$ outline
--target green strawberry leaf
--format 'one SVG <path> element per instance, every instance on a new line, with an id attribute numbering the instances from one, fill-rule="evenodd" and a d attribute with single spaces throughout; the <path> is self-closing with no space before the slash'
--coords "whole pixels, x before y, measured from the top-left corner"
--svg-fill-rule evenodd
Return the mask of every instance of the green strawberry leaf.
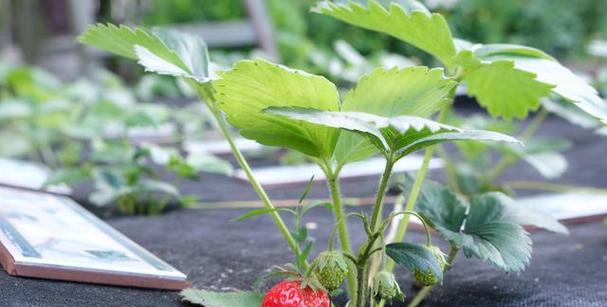
<path id="1" fill-rule="evenodd" d="M 191 288 L 181 290 L 180 295 L 183 301 L 207 307 L 223 307 L 228 306 L 251 307 L 257 307 L 261 306 L 262 300 L 262 296 L 256 292 L 245 291 L 239 292 L 213 292 Z"/>
<path id="2" fill-rule="evenodd" d="M 488 110 L 489 114 L 494 117 L 503 117 L 507 119 L 518 118 L 525 118 L 530 111 L 537 110 L 540 106 L 540 99 L 547 96 L 551 91 L 553 86 L 536 80 L 536 75 L 527 71 L 516 68 L 514 61 L 504 60 L 500 60 L 486 64 L 476 63 L 474 68 L 464 77 L 463 81 L 466 83 L 468 94 L 476 98 L 479 104 Z M 467 65 L 474 65 L 472 60 L 471 62 L 463 62 Z"/>
<path id="3" fill-rule="evenodd" d="M 221 79 L 214 82 L 220 106 L 228 116 L 228 120 L 246 137 L 268 145 L 288 147 L 318 158 L 332 159 L 337 162 L 338 167 L 350 162 L 364 159 L 377 153 L 377 149 L 365 138 L 353 133 L 304 124 L 291 122 L 259 112 L 268 107 L 284 107 L 309 108 L 338 111 L 339 107 L 339 98 L 334 86 L 324 78 L 289 69 L 262 61 L 244 61 L 237 64 L 234 70 L 221 74 Z M 362 78 L 358 85 L 344 98 L 343 109 L 349 111 L 361 111 L 381 115 L 407 114 L 421 116 L 430 116 L 448 103 L 447 97 L 457 83 L 445 77 L 442 69 L 429 69 L 425 67 L 412 67 L 404 69 L 378 69 Z M 250 112 L 241 112 L 244 106 Z M 290 79 L 287 85 L 281 84 Z"/>
<path id="4" fill-rule="evenodd" d="M 531 242 L 521 225 L 530 225 L 558 233 L 564 234 L 568 233 L 567 229 L 547 213 L 519 205 L 514 200 L 502 193 L 487 193 L 473 197 L 471 205 L 459 197 L 448 188 L 440 183 L 426 180 L 422 186 L 416 205 L 416 209 L 441 236 L 456 246 L 462 248 L 466 257 L 474 257 L 491 263 L 506 271 L 521 271 L 530 259 Z M 414 180 L 409 174 L 396 179 L 400 190 L 409 192 Z"/>
<path id="5" fill-rule="evenodd" d="M 437 182 L 430 180 L 425 180 L 421 187 L 415 207 L 417 212 L 424 217 L 431 227 L 438 231 L 447 241 L 452 241 L 460 237 L 460 231 L 466 217 L 466 213 L 468 206 L 467 202 L 455 194 L 447 187 Z M 394 178 L 400 191 L 406 192 L 410 191 L 413 185 L 414 179 L 409 173 Z"/>
<path id="6" fill-rule="evenodd" d="M 314 109 L 271 107 L 263 111 L 267 113 L 280 116 L 299 121 L 304 121 L 308 123 L 346 130 L 366 135 L 375 146 L 381 151 L 386 154 L 399 149 L 397 146 L 405 145 L 411 138 L 415 139 L 432 133 L 450 131 L 458 131 L 458 128 L 444 125 L 434 121 L 419 117 L 406 115 L 390 118 L 362 112 L 346 112 L 326 111 Z"/>
<path id="7" fill-rule="evenodd" d="M 472 45 L 466 50 L 461 51 L 454 61 L 469 71 L 463 79 L 467 84 L 469 93 L 477 98 L 482 106 L 486 107 L 492 116 L 501 116 L 507 119 L 515 117 L 522 118 L 526 116 L 528 111 L 535 110 L 540 107 L 540 99 L 552 92 L 570 101 L 581 110 L 607 124 L 607 107 L 604 101 L 598 96 L 598 92 L 591 86 L 553 58 L 539 50 L 525 46 L 511 45 Z"/>
<path id="8" fill-rule="evenodd" d="M 601 122 L 596 118 L 590 115 L 569 102 L 561 100 L 548 99 L 544 99 L 542 102 L 543 107 L 550 112 L 566 120 L 570 123 L 581 127 L 587 129 L 594 129 L 603 126 Z"/>
<path id="9" fill-rule="evenodd" d="M 495 197 L 490 194 L 484 194 L 473 198 L 463 233 L 459 239 L 455 241 L 456 245 L 462 248 L 466 258 L 474 257 L 487 262 L 491 263 L 505 271 L 519 271 L 523 270 L 530 260 L 531 254 L 531 241 L 526 231 L 510 216 L 506 207 L 500 202 L 495 201 Z"/>
<path id="10" fill-rule="evenodd" d="M 413 273 L 417 270 L 425 272 L 428 271 L 432 272 L 437 278 L 439 282 L 443 280 L 443 273 L 437 260 L 427 247 L 410 243 L 396 242 L 398 243 L 391 243 L 386 245 L 386 254 L 396 263 L 403 266 L 412 273 Z"/>
<path id="11" fill-rule="evenodd" d="M 447 132 L 434 134 L 418 139 L 397 151 L 397 156 L 400 157 L 407 155 L 413 152 L 432 145 L 444 142 L 455 141 L 471 141 L 494 142 L 511 143 L 520 145 L 524 144 L 521 141 L 513 137 L 498 132 L 482 130 L 464 130 L 459 132 Z"/>
<path id="12" fill-rule="evenodd" d="M 245 60 L 236 63 L 233 69 L 220 74 L 221 78 L 213 82 L 220 108 L 226 113 L 228 121 L 239 130 L 241 134 L 245 137 L 266 145 L 287 147 L 296 150 L 313 157 L 331 159 L 339 131 L 311 124 L 297 122 L 263 113 L 262 110 L 272 106 L 283 106 L 309 108 L 317 108 L 322 110 L 337 111 L 339 107 L 339 98 L 337 90 L 334 84 L 324 78 L 261 60 L 253 61 Z"/>
<path id="13" fill-rule="evenodd" d="M 570 101 L 581 110 L 600 120 L 603 124 L 607 124 L 607 105 L 599 96 L 597 91 L 585 81 L 576 75 L 567 68 L 556 61 L 541 58 L 512 57 L 511 60 L 514 60 L 516 68 L 531 72 L 537 75 L 537 80 L 554 86 L 553 92 Z"/>
<path id="14" fill-rule="evenodd" d="M 364 112 L 384 116 L 410 115 L 424 117 L 428 117 L 440 110 L 444 105 L 450 102 L 448 98 L 452 89 L 456 86 L 456 82 L 445 77 L 442 69 L 430 69 L 426 67 L 419 66 L 402 69 L 377 69 L 361 78 L 355 87 L 345 96 L 342 108 L 343 111 L 351 111 Z M 377 149 L 365 138 L 354 133 L 342 132 L 337 143 L 334 156 L 335 161 L 340 165 L 365 159 L 377 153 Z"/>
<path id="15" fill-rule="evenodd" d="M 433 55 L 449 67 L 456 53 L 454 42 L 447 23 L 443 16 L 435 13 L 431 13 L 416 1 L 405 1 L 393 2 L 385 6 L 376 0 L 369 0 L 365 6 L 353 1 L 346 3 L 334 3 L 327 1 L 321 1 L 311 10 L 315 12 L 330 16 L 356 26 L 367 29 L 388 34 L 408 43 Z M 401 6 L 403 2 L 405 6 Z"/>
<path id="16" fill-rule="evenodd" d="M 466 140 L 493 141 L 520 143 L 521 142 L 511 137 L 497 132 L 476 130 L 462 131 L 458 128 L 446 125 L 420 117 L 404 115 L 390 118 L 362 112 L 338 112 L 313 109 L 282 107 L 270 107 L 263 112 L 287 118 L 294 120 L 358 133 L 365 136 L 386 156 L 393 152 L 398 159 L 422 148 L 445 141 Z"/>
<path id="17" fill-rule="evenodd" d="M 193 79 L 199 82 L 205 82 L 209 80 L 209 63 L 207 47 L 203 40 L 197 36 L 166 30 L 159 30 L 149 31 L 139 28 L 134 29 L 123 25 L 117 26 L 110 24 L 99 24 L 88 27 L 77 39 L 82 43 L 99 48 L 114 54 L 131 59 L 137 60 L 147 71 L 168 75 Z"/>
<path id="18" fill-rule="evenodd" d="M 481 45 L 474 49 L 474 54 L 480 59 L 485 59 L 494 56 L 516 56 L 525 57 L 542 58 L 550 60 L 555 60 L 555 59 L 541 50 L 531 47 L 521 45 L 509 44 L 485 44 Z"/>

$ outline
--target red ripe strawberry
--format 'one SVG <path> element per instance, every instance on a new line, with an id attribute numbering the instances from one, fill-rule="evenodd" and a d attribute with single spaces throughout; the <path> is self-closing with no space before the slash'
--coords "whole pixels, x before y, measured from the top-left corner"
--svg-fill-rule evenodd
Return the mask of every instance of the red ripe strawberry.
<path id="1" fill-rule="evenodd" d="M 309 287 L 302 289 L 301 286 L 301 281 L 285 280 L 279 283 L 269 290 L 264 299 L 261 307 L 330 307 L 330 299 L 327 293 L 321 290 L 314 291 Z"/>

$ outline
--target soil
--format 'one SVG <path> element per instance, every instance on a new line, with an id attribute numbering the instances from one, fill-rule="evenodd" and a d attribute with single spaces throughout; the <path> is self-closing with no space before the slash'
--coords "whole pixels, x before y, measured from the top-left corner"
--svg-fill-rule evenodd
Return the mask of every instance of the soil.
<path id="1" fill-rule="evenodd" d="M 598 222 L 570 226 L 570 236 L 561 236 L 543 232 L 533 232 L 534 249 L 533 260 L 525 272 L 507 274 L 477 260 L 467 259 L 460 255 L 451 271 L 446 275 L 444 285 L 436 288 L 422 306 L 607 306 L 607 228 Z M 280 235 L 268 217 L 261 217 L 241 222 L 228 222 L 232 218 L 248 211 L 244 209 L 182 209 L 154 217 L 120 217 L 107 220 L 111 225 L 186 274 L 196 287 L 217 290 L 249 289 L 256 278 L 275 264 L 281 264 L 291 261 L 291 256 Z M 184 306 L 176 292 L 134 289 L 12 277 L 0 270 L 0 306 Z M 538 134 L 563 136 L 573 141 L 575 147 L 566 153 L 570 163 L 569 170 L 558 182 L 607 188 L 607 165 L 604 161 L 607 150 L 607 140 L 553 118 L 549 118 Z M 195 193 L 206 201 L 256 199 L 253 190 L 245 183 L 217 175 L 205 175 L 200 183 L 183 186 L 184 193 Z M 318 226 L 309 232 L 317 241 L 315 252 L 324 249 L 333 219 L 321 206 L 309 212 L 305 220 Z M 363 178 L 344 182 L 343 190 L 346 197 L 367 197 L 372 195 L 376 187 L 376 178 Z M 542 179 L 534 170 L 521 163 L 505 173 L 504 178 L 534 180 Z M 272 198 L 297 198 L 302 190 L 301 186 L 274 187 L 268 191 Z M 400 269 L 398 276 L 409 299 L 413 296 L 416 290 L 410 287 L 410 276 Z M 364 237 L 359 225 L 353 222 L 350 226 L 354 242 L 360 242 Z M 310 197 L 327 197 L 326 190 L 320 182 L 312 191 Z M 423 234 L 412 232 L 407 239 L 422 242 Z M 342 306 L 344 300 L 338 300 L 335 305 Z M 430 177 L 439 178 L 438 172 L 434 172 Z"/>

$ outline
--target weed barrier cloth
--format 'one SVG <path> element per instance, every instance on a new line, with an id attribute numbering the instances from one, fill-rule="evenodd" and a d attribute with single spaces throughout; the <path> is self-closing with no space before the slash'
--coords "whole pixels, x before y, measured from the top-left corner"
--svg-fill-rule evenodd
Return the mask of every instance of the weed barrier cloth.
<path id="1" fill-rule="evenodd" d="M 423 306 L 605 306 L 607 302 L 607 229 L 600 222 L 570 226 L 571 234 L 567 237 L 558 236 L 544 232 L 533 233 L 534 256 L 530 266 L 525 272 L 518 274 L 506 274 L 475 260 L 458 259 L 454 267 L 446 276 L 445 287 L 437 287 Z M 145 218 L 141 217 L 110 220 L 111 224 L 140 244 L 188 275 L 196 286 L 217 289 L 247 289 L 271 264 L 289 261 L 290 254 L 279 233 L 274 229 L 270 219 L 266 217 L 226 225 L 227 220 L 246 211 L 241 209 L 227 210 L 213 209 L 204 211 L 196 210 L 179 210 L 159 217 Z M 145 290 L 10 277 L 3 270 L 0 274 L 0 306 L 183 306 L 176 292 Z M 318 228 L 309 232 L 320 242 L 326 241 L 331 218 L 322 208 L 315 208 L 307 218 L 318 222 Z M 410 238 L 422 243 L 422 233 L 412 232 Z M 409 286 L 402 286 L 409 298 L 413 296 L 413 291 Z M 410 284 L 409 278 L 399 274 L 399 279 L 406 285 Z M 354 238 L 362 240 L 364 234 L 358 230 Z M 324 246 L 318 244 L 316 253 Z M 341 300 L 337 306 L 344 306 Z M 358 228 L 351 224 L 353 230 Z"/>
<path id="2" fill-rule="evenodd" d="M 445 277 L 444 286 L 437 286 L 421 306 L 607 306 L 607 228 L 599 222 L 571 225 L 569 237 L 543 232 L 534 232 L 531 236 L 533 243 L 533 258 L 527 271 L 507 274 L 477 260 L 467 260 L 460 254 L 453 268 Z M 228 222 L 233 218 L 248 211 L 248 209 L 185 209 L 173 211 L 161 216 L 111 218 L 107 222 L 133 240 L 189 276 L 194 286 L 214 290 L 250 289 L 251 284 L 271 266 L 291 261 L 291 255 L 286 244 L 267 215 L 240 222 Z M 0 306 L 184 306 L 176 292 L 147 290 L 12 277 L 0 270 Z M 538 133 L 542 136 L 559 135 L 570 139 L 576 145 L 566 154 L 570 167 L 559 183 L 607 187 L 607 164 L 604 160 L 607 149 L 607 138 L 598 138 L 590 132 L 570 125 L 551 117 Z M 254 192 L 244 183 L 214 175 L 204 175 L 202 182 L 183 187 L 186 193 L 197 193 L 205 201 L 250 200 L 255 198 Z M 316 239 L 315 254 L 325 248 L 333 217 L 321 207 L 316 207 L 306 216 L 305 222 L 314 222 L 309 234 Z M 362 178 L 344 182 L 343 190 L 346 197 L 364 197 L 372 194 L 376 187 L 376 178 Z M 529 166 L 520 164 L 505 173 L 506 179 L 543 180 Z M 304 187 L 282 187 L 268 190 L 273 198 L 297 198 Z M 414 295 L 410 278 L 399 269 L 397 276 L 409 301 Z M 350 225 L 353 235 L 352 242 L 361 242 L 364 237 L 361 227 L 353 221 Z M 309 198 L 327 197 L 326 190 L 321 182 L 313 188 Z M 411 231 L 406 238 L 421 243 L 425 237 L 422 233 Z M 435 241 L 446 251 L 444 243 L 437 237 Z M 343 306 L 343 299 L 336 301 L 336 306 Z"/>

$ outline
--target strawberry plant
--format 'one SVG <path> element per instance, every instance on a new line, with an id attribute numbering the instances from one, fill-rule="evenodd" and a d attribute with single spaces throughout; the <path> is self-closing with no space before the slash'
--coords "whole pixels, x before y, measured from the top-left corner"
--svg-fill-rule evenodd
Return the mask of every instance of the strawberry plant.
<path id="1" fill-rule="evenodd" d="M 211 74 L 206 45 L 200 38 L 186 34 L 161 30 L 133 29 L 125 26 L 103 25 L 92 26 L 80 37 L 79 41 L 136 61 L 148 71 L 183 79 L 197 92 L 232 147 L 233 153 L 265 207 L 247 215 L 269 214 L 297 259 L 297 270 L 285 270 L 295 279 L 281 284 L 268 293 L 267 303 L 281 291 L 308 292 L 308 285 L 322 296 L 339 285 L 344 274 L 350 307 L 384 304 L 384 300 L 403 300 L 404 296 L 392 272 L 396 264 L 408 270 L 423 288 L 410 304 L 417 305 L 436 283 L 440 283 L 460 250 L 467 257 L 480 259 L 506 271 L 523 271 L 531 256 L 531 240 L 521 225 L 526 224 L 563 232 L 562 225 L 548 217 L 519 207 L 507 195 L 493 192 L 472 194 L 470 198 L 439 184 L 424 181 L 435 148 L 442 143 L 451 142 L 508 144 L 510 152 L 524 152 L 518 139 L 495 131 L 472 129 L 446 124 L 457 86 L 466 85 L 467 90 L 490 115 L 507 119 L 524 118 L 541 107 L 541 99 L 554 95 L 562 97 L 571 105 L 603 122 L 607 122 L 607 112 L 597 92 L 546 53 L 526 46 L 498 44 L 483 45 L 466 42 L 453 38 L 443 16 L 430 12 L 417 1 L 403 0 L 393 2 L 370 0 L 333 3 L 324 1 L 315 6 L 315 11 L 363 28 L 391 35 L 434 56 L 444 67 L 378 68 L 360 78 L 353 89 L 342 96 L 335 85 L 323 77 L 261 60 L 241 60 L 229 70 Z M 297 222 L 295 232 L 287 228 L 279 209 L 275 208 L 232 139 L 229 123 L 243 136 L 266 145 L 282 147 L 298 151 L 317 163 L 325 173 L 332 201 L 330 207 L 335 217 L 334 233 L 339 244 L 339 252 L 333 249 L 333 237 L 329 243 L 329 249 L 312 262 L 307 261 L 309 250 Z M 344 165 L 369 158 L 380 154 L 386 161 L 370 216 L 362 212 L 345 212 L 342 203 L 339 176 Z M 394 164 L 404 156 L 425 149 L 424 162 L 414 178 L 400 179 L 407 198 L 406 207 L 384 214 L 384 198 Z M 263 296 L 251 292 L 219 293 L 189 289 L 183 292 L 184 298 L 192 302 L 214 306 L 260 306 Z M 422 244 L 403 242 L 411 215 L 420 220 L 426 230 L 426 242 Z M 349 219 L 357 219 L 368 238 L 354 251 L 346 224 Z M 430 228 L 435 229 L 451 246 L 447 256 L 431 243 Z M 386 232 L 393 223 L 394 235 L 388 240 Z"/>

